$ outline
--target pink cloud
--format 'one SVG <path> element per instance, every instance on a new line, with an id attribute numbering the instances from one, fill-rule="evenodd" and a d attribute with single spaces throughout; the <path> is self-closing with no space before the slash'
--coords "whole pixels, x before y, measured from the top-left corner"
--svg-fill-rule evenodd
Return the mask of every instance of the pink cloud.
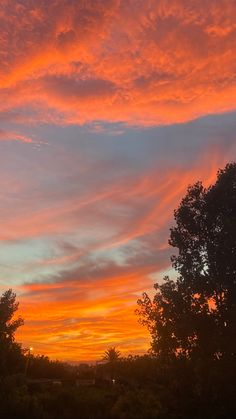
<path id="1" fill-rule="evenodd" d="M 137 317 L 134 313 L 136 301 L 143 291 L 152 288 L 152 273 L 162 277 L 162 272 L 169 267 L 169 250 L 167 246 L 168 226 L 173 215 L 173 210 L 177 205 L 188 185 L 198 179 L 200 170 L 205 185 L 214 181 L 221 157 L 220 150 L 211 150 L 190 169 L 175 169 L 160 173 L 151 171 L 144 179 L 128 180 L 123 184 L 108 185 L 107 191 L 87 198 L 79 208 L 79 200 L 69 201 L 67 205 L 42 212 L 40 223 L 36 223 L 37 217 L 22 219 L 21 230 L 17 226 L 18 220 L 14 226 L 14 231 L 22 237 L 30 236 L 33 232 L 35 236 L 52 234 L 51 228 L 54 221 L 56 228 L 53 232 L 63 232 L 66 224 L 67 235 L 76 229 L 80 236 L 85 228 L 96 225 L 96 216 L 101 202 L 104 209 L 108 204 L 108 212 L 99 213 L 99 224 L 107 227 L 110 222 L 110 211 L 113 215 L 111 221 L 113 228 L 109 237 L 101 236 L 96 239 L 95 227 L 93 231 L 93 240 L 82 247 L 61 242 L 59 256 L 55 258 L 44 258 L 29 267 L 32 273 L 37 268 L 42 273 L 42 266 L 57 267 L 55 272 L 48 275 L 43 281 L 39 278 L 36 283 L 29 282 L 16 287 L 21 300 L 21 313 L 26 320 L 26 324 L 19 333 L 19 338 L 25 345 L 30 344 L 34 346 L 36 352 L 45 353 L 53 357 L 77 360 L 98 359 L 108 345 L 120 346 L 124 354 L 146 351 L 148 347 L 148 332 L 139 325 Z M 128 246 L 123 249 L 123 256 L 119 264 L 108 257 L 109 249 L 122 245 Z M 120 207 L 129 209 L 130 216 L 120 218 L 114 210 Z M 106 250 L 106 259 L 95 253 L 102 250 Z M 72 214 L 78 208 L 82 211 L 76 219 Z M 123 330 L 124 321 L 128 326 L 127 330 Z M 37 226 L 38 230 L 32 232 L 32 226 Z M 211 152 L 211 164 L 209 164 L 209 152 Z M 148 202 L 145 206 L 140 205 L 143 201 Z M 60 341 L 60 348 L 55 347 Z M 79 221 L 83 220 L 83 226 Z"/>
<path id="2" fill-rule="evenodd" d="M 207 146 L 194 137 L 197 128 L 201 136 L 201 125 L 188 124 L 181 132 L 176 128 L 174 140 L 163 144 L 170 130 L 161 138 L 161 129 L 151 133 L 143 129 L 142 147 L 139 137 L 135 143 L 130 130 L 117 146 L 115 137 L 108 146 L 108 129 L 112 135 L 113 123 L 119 121 L 120 133 L 129 125 L 142 126 L 178 123 L 211 113 L 220 113 L 235 109 L 236 89 L 235 77 L 236 5 L 234 0 L 197 1 L 179 0 L 103 0 L 80 1 L 74 0 L 30 1 L 2 0 L 0 15 L 0 120 L 4 125 L 16 123 L 18 128 L 0 130 L 0 142 L 19 142 L 25 144 L 39 144 L 34 136 L 21 134 L 20 124 L 27 124 L 27 131 L 33 132 L 32 124 L 40 124 L 38 131 L 47 132 L 51 141 L 51 151 L 34 154 L 35 147 L 19 147 L 22 154 L 14 152 L 16 147 L 2 144 L 7 157 L 1 167 L 1 244 L 7 263 L 2 265 L 4 284 L 8 284 L 8 274 L 19 294 L 22 315 L 27 320 L 19 335 L 25 345 L 33 345 L 36 351 L 64 359 L 78 359 L 98 358 L 109 345 L 122 346 L 124 353 L 147 350 L 148 337 L 145 329 L 141 328 L 134 313 L 137 298 L 169 267 L 168 229 L 173 219 L 173 212 L 189 184 L 201 178 L 206 185 L 214 182 L 217 169 L 225 164 L 234 152 L 233 124 L 224 133 L 213 129 L 214 141 L 208 135 L 208 124 L 202 137 L 207 139 Z M 94 122 L 91 129 L 97 134 L 98 147 L 83 127 L 75 133 L 71 127 L 57 135 L 59 131 L 42 128 L 44 122 L 64 125 Z M 149 156 L 143 146 L 150 146 Z M 184 133 L 184 141 L 180 141 L 180 132 Z M 86 138 L 73 138 L 78 134 Z M 10 255 L 14 255 L 14 267 Z M 61 147 L 63 134 L 65 142 Z"/>
<path id="3" fill-rule="evenodd" d="M 0 141 L 5 142 L 10 142 L 14 141 L 23 143 L 27 144 L 31 144 L 35 142 L 34 141 L 32 138 L 22 134 L 20 134 L 16 132 L 10 131 L 6 131 L 0 130 Z"/>
<path id="4" fill-rule="evenodd" d="M 187 121 L 205 114 L 223 112 L 235 109 L 236 88 L 234 79 L 235 69 L 234 45 L 236 40 L 236 29 L 234 17 L 236 13 L 235 1 L 229 0 L 218 0 L 214 2 L 161 1 L 157 2 L 152 0 L 134 2 L 113 0 L 108 2 L 72 2 L 55 0 L 46 5 L 43 1 L 19 3 L 15 0 L 4 1 L 2 9 L 0 45 L 1 43 L 0 93 L 4 99 L 1 103 L 0 110 L 6 112 L 24 105 L 33 105 L 34 110 L 43 109 L 44 119 L 47 119 L 49 110 L 55 111 L 55 121 L 58 122 L 57 113 L 67 123 L 81 123 L 92 120 L 123 121 L 132 124 L 164 124 Z"/>

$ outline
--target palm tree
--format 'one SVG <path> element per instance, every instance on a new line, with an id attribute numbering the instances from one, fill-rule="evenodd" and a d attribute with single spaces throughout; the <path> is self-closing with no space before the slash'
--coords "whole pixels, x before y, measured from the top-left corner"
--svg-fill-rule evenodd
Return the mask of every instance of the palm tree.
<path id="1" fill-rule="evenodd" d="M 108 361 L 110 368 L 110 375 L 112 383 L 115 383 L 115 371 L 117 362 L 119 359 L 121 354 L 120 351 L 116 350 L 116 348 L 115 347 L 111 347 L 107 349 L 104 354 L 103 360 Z"/>
<path id="2" fill-rule="evenodd" d="M 121 354 L 120 351 L 116 350 L 116 348 L 115 347 L 111 347 L 105 351 L 103 359 L 108 361 L 111 362 L 115 362 L 119 359 Z"/>

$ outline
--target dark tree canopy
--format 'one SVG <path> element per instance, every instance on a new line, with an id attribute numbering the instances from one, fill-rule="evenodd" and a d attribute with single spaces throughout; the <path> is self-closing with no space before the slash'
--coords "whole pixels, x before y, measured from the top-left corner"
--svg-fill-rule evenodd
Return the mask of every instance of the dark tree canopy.
<path id="1" fill-rule="evenodd" d="M 216 183 L 206 189 L 200 181 L 188 188 L 186 196 L 182 200 L 174 215 L 176 224 L 171 230 L 169 244 L 178 249 L 178 254 L 171 258 L 173 267 L 178 271 L 178 279 L 173 281 L 166 277 L 162 284 L 155 284 L 156 293 L 152 301 L 146 293 L 138 303 L 142 321 L 148 326 L 152 337 L 152 348 L 155 353 L 165 357 L 205 358 L 211 359 L 236 358 L 236 163 L 231 163 L 218 172 Z"/>
<path id="2" fill-rule="evenodd" d="M 23 321 L 20 317 L 14 318 L 16 312 L 18 308 L 18 304 L 16 301 L 16 295 L 10 289 L 4 292 L 0 298 L 0 375 L 4 375 L 16 370 L 18 365 L 22 359 L 22 355 L 21 348 L 19 344 L 15 342 L 15 333 L 19 326 L 23 325 Z"/>

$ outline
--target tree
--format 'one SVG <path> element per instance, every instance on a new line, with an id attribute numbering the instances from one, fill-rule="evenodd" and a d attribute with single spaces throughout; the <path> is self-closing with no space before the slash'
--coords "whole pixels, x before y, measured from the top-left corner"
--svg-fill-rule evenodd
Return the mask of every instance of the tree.
<path id="1" fill-rule="evenodd" d="M 23 358 L 21 348 L 19 344 L 15 342 L 15 332 L 23 323 L 22 317 L 14 318 L 16 312 L 18 308 L 18 302 L 16 302 L 16 294 L 10 289 L 4 292 L 0 298 L 0 375 L 2 376 L 16 371 L 21 362 Z"/>
<path id="2" fill-rule="evenodd" d="M 103 359 L 108 361 L 111 362 L 116 362 L 120 357 L 120 351 L 116 350 L 116 348 L 114 347 L 112 347 L 105 351 L 105 353 Z"/>
<path id="3" fill-rule="evenodd" d="M 106 350 L 104 355 L 103 360 L 108 361 L 110 368 L 110 375 L 112 382 L 115 378 L 116 366 L 117 362 L 120 358 L 120 351 L 116 350 L 116 348 L 115 347 L 111 347 L 107 350 Z"/>
<path id="4" fill-rule="evenodd" d="M 200 181 L 188 188 L 187 193 L 174 213 L 176 225 L 172 228 L 169 241 L 170 245 L 178 249 L 178 253 L 171 258 L 172 265 L 177 271 L 179 276 L 175 282 L 168 277 L 165 277 L 162 284 L 155 284 L 156 293 L 153 300 L 145 293 L 138 303 L 142 322 L 148 326 L 152 337 L 152 348 L 153 352 L 167 359 L 182 357 L 189 359 L 212 360 L 223 359 L 236 362 L 236 163 L 232 163 L 218 171 L 216 183 L 206 189 Z"/>

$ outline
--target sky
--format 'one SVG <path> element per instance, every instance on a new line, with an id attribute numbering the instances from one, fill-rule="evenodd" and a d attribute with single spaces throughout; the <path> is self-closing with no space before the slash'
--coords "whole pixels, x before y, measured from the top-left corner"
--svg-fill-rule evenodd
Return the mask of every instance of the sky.
<path id="1" fill-rule="evenodd" d="M 0 292 L 12 287 L 20 304 L 18 312 L 25 320 L 25 325 L 18 330 L 17 339 L 26 347 L 32 346 L 35 353 L 48 355 L 53 359 L 79 362 L 99 360 L 107 348 L 114 346 L 124 355 L 146 353 L 150 344 L 150 337 L 135 313 L 137 302 L 144 291 L 153 292 L 153 285 L 167 274 L 174 277 L 169 258 L 176 250 L 168 246 L 169 229 L 174 223 L 173 210 L 177 208 L 189 185 L 201 179 L 206 187 L 215 181 L 217 170 L 236 158 L 236 0 L 42 0 L 0 0 L 0 169 Z"/>

